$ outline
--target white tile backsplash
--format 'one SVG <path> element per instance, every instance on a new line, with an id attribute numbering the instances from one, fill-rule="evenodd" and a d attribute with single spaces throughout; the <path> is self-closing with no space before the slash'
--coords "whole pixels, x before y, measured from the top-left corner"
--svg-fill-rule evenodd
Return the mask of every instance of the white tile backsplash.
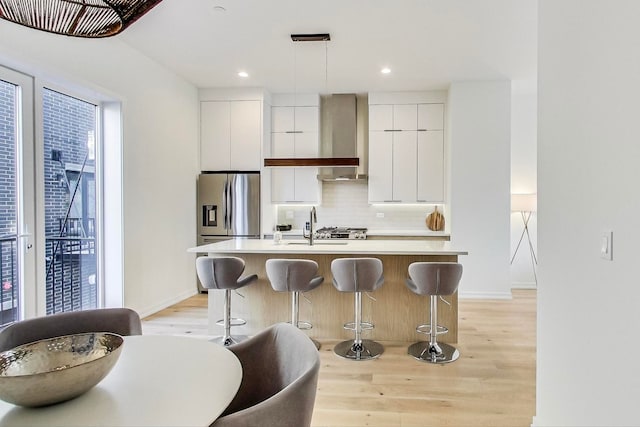
<path id="1" fill-rule="evenodd" d="M 354 182 L 324 182 L 322 190 L 322 204 L 317 206 L 318 227 L 329 226 L 359 226 L 371 229 L 396 230 L 426 230 L 425 217 L 434 210 L 435 205 L 368 205 L 368 188 L 366 182 L 352 181 Z M 277 224 L 291 224 L 294 229 L 302 229 L 309 218 L 310 206 L 281 205 L 277 206 Z M 287 219 L 287 211 L 293 214 L 293 219 Z M 444 213 L 442 205 L 438 205 L 439 210 Z"/>

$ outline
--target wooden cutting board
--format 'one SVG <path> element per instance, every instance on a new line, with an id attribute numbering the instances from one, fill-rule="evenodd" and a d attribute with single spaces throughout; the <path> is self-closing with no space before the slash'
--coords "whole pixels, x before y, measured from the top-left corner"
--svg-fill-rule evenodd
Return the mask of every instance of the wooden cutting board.
<path id="1" fill-rule="evenodd" d="M 433 231 L 442 231 L 444 228 L 445 220 L 443 215 L 439 212 L 437 206 L 432 213 L 427 216 L 426 220 L 426 224 L 429 229 Z"/>

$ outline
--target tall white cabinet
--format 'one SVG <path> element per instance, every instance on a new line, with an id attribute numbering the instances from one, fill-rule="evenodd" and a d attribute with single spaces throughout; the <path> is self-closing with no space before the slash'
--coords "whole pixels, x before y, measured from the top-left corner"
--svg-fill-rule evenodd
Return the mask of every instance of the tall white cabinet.
<path id="1" fill-rule="evenodd" d="M 255 171 L 260 170 L 262 157 L 261 145 L 262 139 L 262 101 L 256 100 L 210 101 L 203 100 L 200 104 L 200 168 L 204 171 L 227 170 Z"/>
<path id="2" fill-rule="evenodd" d="M 273 95 L 271 111 L 271 158 L 308 158 L 319 157 L 319 97 L 315 95 L 298 96 L 284 95 Z M 273 203 L 301 203 L 316 204 L 320 203 L 321 187 L 317 179 L 318 169 L 311 167 L 271 167 L 271 198 Z"/>
<path id="3" fill-rule="evenodd" d="M 401 96 L 384 98 L 383 103 L 373 104 L 370 97 L 369 115 L 369 203 L 443 203 L 445 196 L 444 119 L 444 102 L 409 102 Z"/>
<path id="4" fill-rule="evenodd" d="M 444 140 L 444 104 L 420 104 L 417 106 L 418 118 L 417 149 L 417 202 L 442 202 L 445 198 L 444 188 L 445 184 L 445 163 Z"/>

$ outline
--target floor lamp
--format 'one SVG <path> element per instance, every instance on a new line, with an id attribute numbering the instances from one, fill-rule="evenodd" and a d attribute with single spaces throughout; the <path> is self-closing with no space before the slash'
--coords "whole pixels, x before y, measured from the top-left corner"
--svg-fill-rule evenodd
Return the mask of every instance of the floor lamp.
<path id="1" fill-rule="evenodd" d="M 536 212 L 537 208 L 537 194 L 511 194 L 511 212 L 520 212 L 524 227 L 514 253 L 509 264 L 512 264 L 519 249 L 525 235 L 526 233 L 531 258 L 533 269 L 535 283 L 537 288 L 537 275 L 536 273 L 537 259 L 533 245 L 530 237 L 528 225 L 530 219 L 533 212 Z"/>

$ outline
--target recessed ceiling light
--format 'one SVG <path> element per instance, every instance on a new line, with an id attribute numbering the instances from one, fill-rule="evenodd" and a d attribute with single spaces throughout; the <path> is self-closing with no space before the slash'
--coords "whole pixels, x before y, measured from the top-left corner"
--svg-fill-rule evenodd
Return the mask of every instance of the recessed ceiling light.
<path id="1" fill-rule="evenodd" d="M 387 67 L 385 67 L 381 69 L 381 73 L 384 74 L 389 74 L 391 71 L 391 69 Z"/>
<path id="2" fill-rule="evenodd" d="M 239 73 L 238 71 L 238 76 L 243 78 L 247 78 L 249 76 L 247 72 L 245 71 L 240 71 Z"/>
<path id="3" fill-rule="evenodd" d="M 221 13 L 226 12 L 226 8 L 222 6 L 218 5 L 217 5 L 213 7 L 213 11 Z"/>

